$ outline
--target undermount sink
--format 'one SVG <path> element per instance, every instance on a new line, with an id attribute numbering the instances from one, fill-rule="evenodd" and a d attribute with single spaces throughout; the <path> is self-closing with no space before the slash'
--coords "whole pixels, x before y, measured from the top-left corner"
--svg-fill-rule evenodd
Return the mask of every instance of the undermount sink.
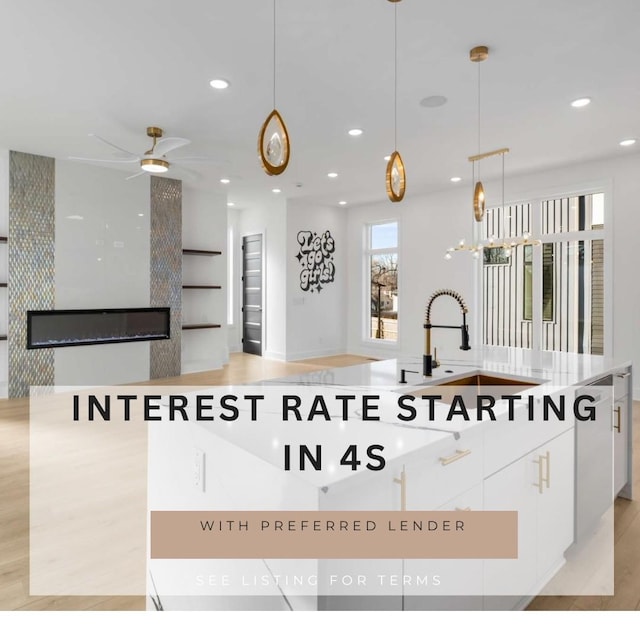
<path id="1" fill-rule="evenodd" d="M 541 382 L 526 380 L 500 377 L 482 373 L 478 373 L 469 376 L 451 381 L 435 382 L 434 386 L 470 386 L 479 388 L 493 386 L 513 386 L 529 388 L 539 385 Z"/>
<path id="2" fill-rule="evenodd" d="M 439 402 L 450 405 L 455 396 L 462 396 L 466 406 L 475 408 L 478 395 L 498 395 L 498 387 L 500 395 L 517 395 L 526 389 L 530 389 L 543 383 L 542 380 L 505 377 L 480 372 L 452 380 L 435 380 L 425 387 L 407 393 L 417 397 L 424 395 L 438 395 L 442 397 Z"/>

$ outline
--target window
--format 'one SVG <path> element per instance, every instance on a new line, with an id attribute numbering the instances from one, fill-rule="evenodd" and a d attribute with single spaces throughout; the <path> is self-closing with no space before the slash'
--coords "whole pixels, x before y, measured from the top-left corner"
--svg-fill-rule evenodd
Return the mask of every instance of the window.
<path id="1" fill-rule="evenodd" d="M 520 245 L 508 253 L 499 248 L 485 249 L 483 263 L 483 342 L 488 345 L 499 345 L 593 354 L 604 354 L 605 286 L 604 193 L 593 193 L 521 204 L 487 210 L 483 230 L 485 240 L 493 238 L 501 243 L 528 233 L 541 241 L 540 245 Z M 534 322 L 534 318 L 541 318 L 542 322 Z"/>
<path id="2" fill-rule="evenodd" d="M 366 315 L 365 337 L 369 339 L 391 341 L 397 341 L 398 301 L 398 223 L 395 221 L 376 224 L 367 225 L 367 249 L 365 253 L 365 271 L 369 279 L 368 298 L 370 302 Z"/>
<path id="3" fill-rule="evenodd" d="M 554 245 L 551 243 L 546 243 L 542 245 L 543 255 L 543 264 L 542 268 L 543 282 L 543 320 L 549 322 L 554 321 L 554 262 L 553 253 Z M 524 255 L 523 302 L 523 320 L 532 321 L 533 317 L 533 246 L 524 246 Z"/>

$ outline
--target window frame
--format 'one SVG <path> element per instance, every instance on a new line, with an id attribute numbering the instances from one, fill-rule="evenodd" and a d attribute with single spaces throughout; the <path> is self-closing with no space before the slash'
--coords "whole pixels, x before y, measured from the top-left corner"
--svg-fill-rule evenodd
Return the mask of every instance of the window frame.
<path id="1" fill-rule="evenodd" d="M 396 263 L 398 283 L 397 291 L 399 292 L 400 236 L 400 222 L 398 218 L 392 218 L 365 222 L 363 226 L 363 244 L 362 261 L 364 286 L 363 311 L 361 335 L 364 343 L 383 347 L 394 348 L 399 344 L 399 323 L 395 339 L 388 339 L 371 337 L 371 323 L 372 319 L 371 310 L 372 289 L 371 274 L 371 260 L 374 255 L 396 254 L 397 258 Z M 372 248 L 372 228 L 381 225 L 396 224 L 396 246 Z M 398 292 L 398 309 L 400 304 Z"/>
<path id="2" fill-rule="evenodd" d="M 613 329 L 614 325 L 613 310 L 613 234 L 614 230 L 613 207 L 613 181 L 608 178 L 589 182 L 572 184 L 545 191 L 538 189 L 513 193 L 509 200 L 502 203 L 489 203 L 486 209 L 506 207 L 521 204 L 529 204 L 531 212 L 531 236 L 545 243 L 603 240 L 604 260 L 603 268 L 604 278 L 604 309 L 603 320 L 604 326 L 603 355 L 610 358 L 613 353 Z M 542 214 L 544 201 L 592 195 L 603 193 L 604 201 L 603 226 L 599 228 L 542 235 Z M 539 305 L 534 303 L 532 326 L 533 330 L 530 350 L 543 352 L 543 332 L 545 323 L 542 319 L 542 301 Z M 476 271 L 474 281 L 475 299 L 480 310 L 484 310 L 483 289 L 483 260 L 475 264 Z M 542 254 L 534 250 L 534 293 L 541 285 Z M 483 321 L 472 328 L 472 337 L 476 343 L 492 348 L 484 343 Z M 473 233 L 474 241 L 483 243 L 487 241 L 482 227 L 478 224 Z M 506 237 L 500 240 L 508 240 L 514 238 Z"/>

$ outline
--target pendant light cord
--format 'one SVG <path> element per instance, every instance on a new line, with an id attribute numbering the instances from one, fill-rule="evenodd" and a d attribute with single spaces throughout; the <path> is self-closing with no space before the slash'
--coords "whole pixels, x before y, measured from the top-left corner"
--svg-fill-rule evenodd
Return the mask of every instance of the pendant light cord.
<path id="1" fill-rule="evenodd" d="M 394 151 L 397 151 L 397 4 L 394 4 Z"/>
<path id="2" fill-rule="evenodd" d="M 273 0 L 273 108 L 275 111 L 276 105 L 276 23 L 276 0 Z"/>
<path id="3" fill-rule="evenodd" d="M 505 155 L 503 152 L 502 157 L 502 202 L 503 218 L 505 214 Z"/>
<path id="4" fill-rule="evenodd" d="M 478 151 L 478 156 L 481 152 L 481 80 L 480 73 L 481 62 L 478 62 L 477 65 L 477 108 L 478 116 L 477 129 Z M 480 163 L 478 163 L 478 179 L 480 179 Z"/>

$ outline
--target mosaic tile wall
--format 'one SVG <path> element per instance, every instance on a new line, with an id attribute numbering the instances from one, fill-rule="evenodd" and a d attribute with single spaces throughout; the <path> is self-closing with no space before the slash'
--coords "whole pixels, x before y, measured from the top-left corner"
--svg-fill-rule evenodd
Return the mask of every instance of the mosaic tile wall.
<path id="1" fill-rule="evenodd" d="M 54 351 L 50 349 L 26 350 L 27 310 L 53 309 L 55 302 L 55 272 L 54 267 L 55 231 L 55 159 L 12 151 L 10 155 L 8 253 L 8 296 L 9 316 L 8 337 L 9 397 L 28 397 L 30 385 L 54 385 Z"/>
<path id="2" fill-rule="evenodd" d="M 167 306 L 171 308 L 171 339 L 150 342 L 150 378 L 154 379 L 181 375 L 182 275 L 182 181 L 151 176 L 150 193 L 150 306 Z"/>

